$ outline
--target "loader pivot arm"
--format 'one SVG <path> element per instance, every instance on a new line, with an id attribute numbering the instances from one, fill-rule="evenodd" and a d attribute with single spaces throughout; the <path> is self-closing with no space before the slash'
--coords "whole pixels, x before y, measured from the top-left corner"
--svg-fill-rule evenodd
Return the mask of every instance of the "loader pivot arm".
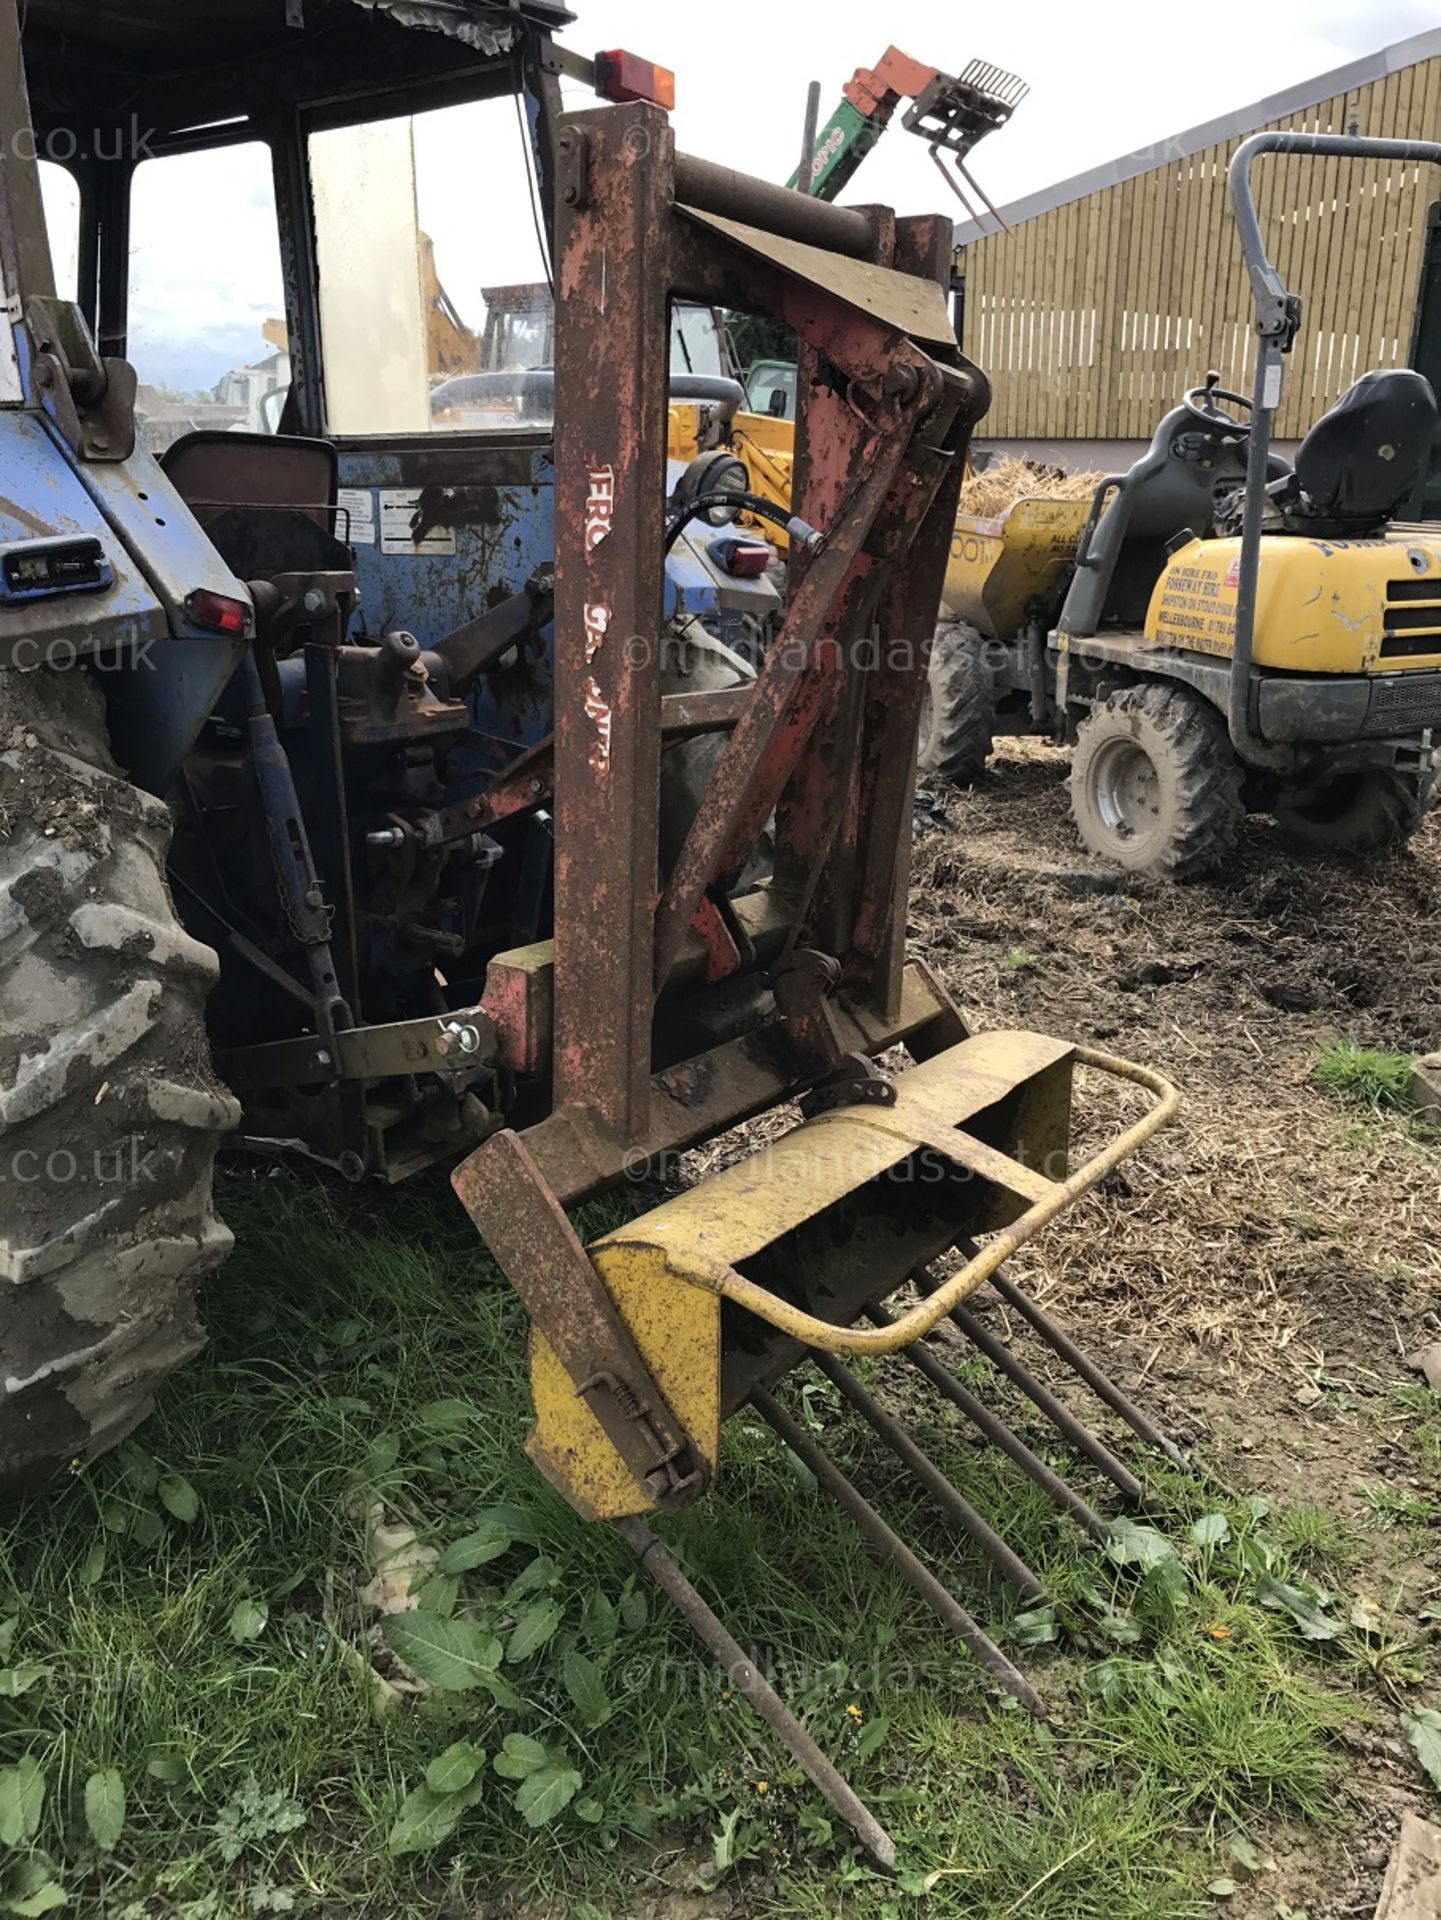
<path id="1" fill-rule="evenodd" d="M 645 1523 L 698 1500 L 719 1474 L 723 1423 L 746 1406 L 773 1427 L 1004 1691 L 1032 1713 L 1044 1708 L 1025 1677 L 772 1396 L 781 1377 L 815 1353 L 866 1418 L 889 1419 L 837 1356 L 907 1352 L 951 1316 L 1023 1246 L 1175 1114 L 1178 1096 L 1159 1075 L 1040 1034 L 970 1032 L 938 979 L 904 951 L 917 737 L 924 685 L 971 432 L 990 400 L 987 378 L 959 352 L 946 307 L 952 223 L 834 206 L 675 153 L 669 126 L 653 106 L 565 115 L 558 137 L 554 727 L 555 938 L 497 958 L 486 989 L 499 1060 L 549 1086 L 545 1117 L 495 1132 L 454 1171 L 452 1185 L 530 1315 L 531 1460 L 578 1514 L 614 1524 L 825 1796 L 884 1865 L 895 1845 L 748 1661 Z M 783 320 L 801 342 L 793 512 L 816 536 L 792 543 L 784 613 L 712 759 L 683 836 L 661 848 L 660 776 L 668 723 L 661 665 L 668 302 L 679 299 Z M 1073 1071 L 1079 1066 L 1142 1087 L 1153 1106 L 1077 1169 L 1068 1164 Z M 893 1423 L 886 1429 L 1004 1575 L 1029 1594 L 1042 1584 Z M 681 1190 L 597 1239 L 583 1241 L 565 1210 L 622 1179 Z M 1143 1483 L 1061 1408 L 1066 1433 L 1133 1500 Z M 1013 1455 L 1074 1512 L 1078 1498 L 1007 1432 Z M 723 1163 L 688 1184 L 679 1157 L 705 1142 Z M 719 1137 L 764 1115 L 763 1142 L 721 1144 Z M 883 1303 L 913 1282 L 927 1298 L 892 1315 Z M 1098 1368 L 1091 1371 L 1126 1420 L 1141 1418 Z"/>

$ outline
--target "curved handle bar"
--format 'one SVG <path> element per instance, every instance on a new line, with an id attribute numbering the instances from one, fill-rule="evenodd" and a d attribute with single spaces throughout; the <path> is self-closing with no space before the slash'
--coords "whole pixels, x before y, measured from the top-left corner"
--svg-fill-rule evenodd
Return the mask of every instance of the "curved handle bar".
<path id="1" fill-rule="evenodd" d="M 1272 415 L 1281 403 L 1282 357 L 1290 351 L 1301 322 L 1301 301 L 1289 292 L 1267 254 L 1251 185 L 1251 165 L 1263 153 L 1394 161 L 1403 164 L 1441 164 L 1441 143 L 1267 130 L 1251 136 L 1240 144 L 1228 168 L 1228 185 L 1255 304 L 1258 345 L 1239 567 L 1227 715 L 1229 735 L 1241 761 L 1287 773 L 1291 769 L 1294 749 L 1266 742 L 1253 730 L 1250 717 L 1251 678 Z"/>
<path id="2" fill-rule="evenodd" d="M 885 1354 L 911 1344 L 924 1336 L 996 1272 L 1009 1257 L 1073 1202 L 1095 1186 L 1127 1156 L 1173 1119 L 1181 1106 L 1181 1094 L 1167 1079 L 1150 1069 L 1080 1045 L 1073 1050 L 1076 1062 L 1144 1087 L 1157 1097 L 1152 1110 L 1036 1203 L 926 1299 L 885 1326 L 872 1329 L 837 1326 L 807 1313 L 724 1265 L 700 1278 L 726 1299 L 745 1308 L 789 1336 L 822 1351 L 844 1354 Z"/>

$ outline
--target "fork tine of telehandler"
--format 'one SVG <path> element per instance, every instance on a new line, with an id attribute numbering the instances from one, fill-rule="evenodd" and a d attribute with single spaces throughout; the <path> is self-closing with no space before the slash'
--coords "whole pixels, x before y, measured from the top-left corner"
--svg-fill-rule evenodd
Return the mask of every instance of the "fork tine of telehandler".
<path id="1" fill-rule="evenodd" d="M 941 1582 L 919 1559 L 791 1415 L 765 1389 L 755 1389 L 750 1402 L 832 1498 L 849 1513 L 861 1532 L 885 1555 L 906 1582 L 946 1626 L 962 1640 L 999 1685 L 1037 1718 L 1046 1718 L 1044 1705 L 1029 1683 Z"/>
<path id="2" fill-rule="evenodd" d="M 832 1808 L 849 1825 L 879 1864 L 888 1870 L 895 1866 L 896 1844 L 751 1661 L 644 1522 L 634 1517 L 616 1520 L 617 1529 L 649 1575 L 663 1589 L 723 1669 L 732 1687 L 745 1697 L 776 1734 Z"/>

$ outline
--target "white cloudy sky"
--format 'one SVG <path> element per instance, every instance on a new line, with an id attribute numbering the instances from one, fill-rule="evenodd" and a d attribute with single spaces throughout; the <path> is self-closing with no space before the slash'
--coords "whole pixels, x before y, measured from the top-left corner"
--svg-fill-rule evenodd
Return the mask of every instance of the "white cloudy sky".
<path id="1" fill-rule="evenodd" d="M 678 70 L 676 126 L 683 148 L 770 177 L 787 177 L 799 154 L 807 82 L 821 81 L 823 120 L 856 66 L 874 64 L 889 43 L 952 74 L 976 56 L 1024 76 L 1032 91 L 1008 129 L 978 150 L 973 170 L 998 204 L 1441 23 L 1434 0 L 1304 0 L 1302 5 L 1266 7 L 1251 0 L 1216 0 L 1189 12 L 1149 0 L 1032 0 L 968 9 L 950 0 L 890 0 L 882 8 L 859 0 L 776 0 L 768 7 L 742 9 L 731 31 L 718 31 L 715 12 L 659 0 L 572 0 L 581 17 L 566 37 L 579 47 L 627 45 Z M 849 197 L 884 201 L 910 211 L 934 209 L 946 195 L 922 142 L 897 131 L 868 160 Z"/>
<path id="2" fill-rule="evenodd" d="M 623 45 L 677 70 L 676 134 L 683 149 L 783 181 L 797 164 L 807 83 L 821 81 L 823 121 L 856 66 L 878 60 L 888 41 L 953 73 L 978 56 L 1025 76 L 1032 90 L 1009 127 L 978 150 L 972 167 L 994 201 L 1002 203 L 1228 110 L 1237 108 L 1437 24 L 1434 0 L 1313 0 L 1301 8 L 1265 8 L 1250 0 L 1210 0 L 1203 14 L 1185 18 L 1151 0 L 1037 0 L 965 14 L 952 0 L 892 0 L 880 10 L 859 0 L 782 0 L 728 14 L 663 0 L 576 0 L 581 18 L 565 37 L 578 52 Z M 264 156 L 255 150 L 153 163 L 141 172 L 134 226 L 132 354 L 143 378 L 191 389 L 211 386 L 227 368 L 261 356 L 260 324 L 281 307 Z M 472 324 L 480 317 L 480 286 L 539 277 L 530 217 L 521 189 L 519 136 L 510 106 L 432 116 L 417 132 L 420 224 L 435 237 L 442 279 Z M 888 202 L 903 211 L 960 210 L 947 194 L 923 146 L 896 127 L 853 182 L 849 198 Z M 575 105 L 588 96 L 568 86 Z"/>

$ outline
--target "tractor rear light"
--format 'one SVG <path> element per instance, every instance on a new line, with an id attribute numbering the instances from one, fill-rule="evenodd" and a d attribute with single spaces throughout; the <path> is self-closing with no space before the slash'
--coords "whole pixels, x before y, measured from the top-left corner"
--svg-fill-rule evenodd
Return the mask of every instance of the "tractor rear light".
<path id="1" fill-rule="evenodd" d="M 194 624 L 208 630 L 228 635 L 244 635 L 248 630 L 251 611 L 245 602 L 207 590 L 196 590 L 186 600 L 186 612 Z"/>
<path id="2" fill-rule="evenodd" d="M 595 59 L 595 91 L 601 97 L 616 103 L 649 102 L 669 111 L 674 110 L 676 95 L 676 80 L 673 72 L 623 50 L 597 52 Z"/>
<path id="3" fill-rule="evenodd" d="M 727 574 L 740 578 L 759 578 L 766 574 L 772 557 L 770 547 L 766 542 L 734 535 L 730 535 L 711 542 L 708 550 L 715 563 Z"/>

